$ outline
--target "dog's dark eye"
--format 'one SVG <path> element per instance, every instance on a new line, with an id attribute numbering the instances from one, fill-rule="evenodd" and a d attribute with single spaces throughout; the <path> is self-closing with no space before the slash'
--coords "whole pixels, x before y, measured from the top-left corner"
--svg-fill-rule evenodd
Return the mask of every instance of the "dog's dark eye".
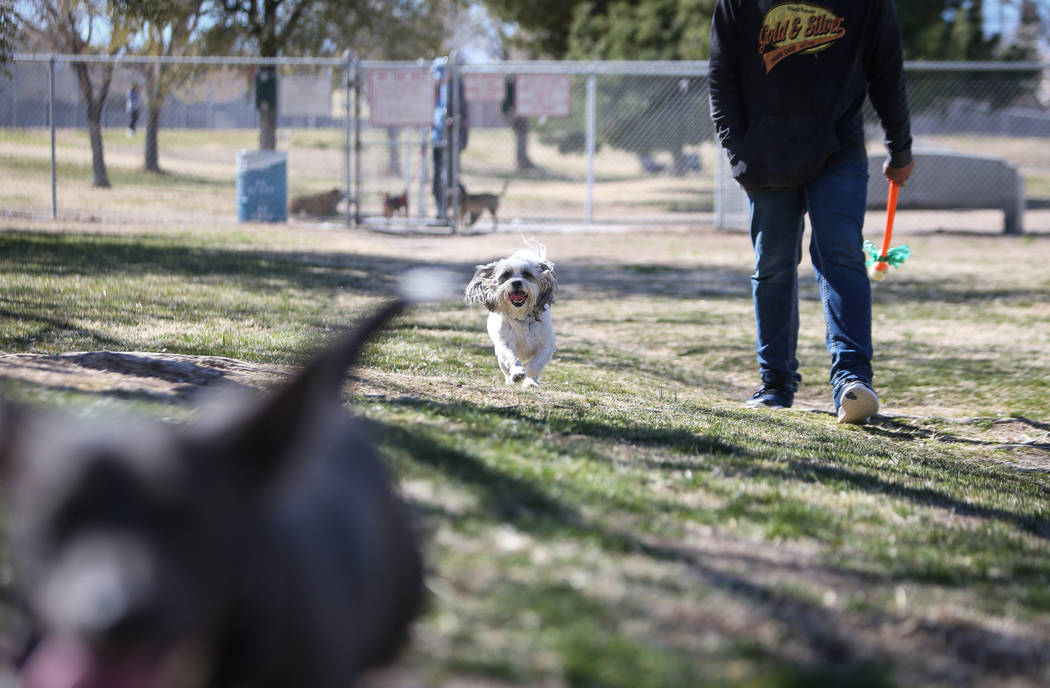
<path id="1" fill-rule="evenodd" d="M 76 482 L 74 491 L 55 513 L 52 524 L 59 539 L 85 528 L 100 527 L 131 527 L 139 529 L 166 530 L 178 527 L 186 521 L 179 504 L 172 504 L 158 498 L 134 472 L 126 469 L 119 457 L 100 454 L 87 464 L 83 474 Z"/>
<path id="2" fill-rule="evenodd" d="M 522 272 L 522 278 L 525 279 L 532 279 L 533 277 L 532 273 L 530 271 L 526 270 Z"/>
<path id="3" fill-rule="evenodd" d="M 499 277 L 499 281 L 502 282 L 506 281 L 511 278 L 512 274 L 510 271 L 506 271 L 502 273 L 501 273 Z"/>

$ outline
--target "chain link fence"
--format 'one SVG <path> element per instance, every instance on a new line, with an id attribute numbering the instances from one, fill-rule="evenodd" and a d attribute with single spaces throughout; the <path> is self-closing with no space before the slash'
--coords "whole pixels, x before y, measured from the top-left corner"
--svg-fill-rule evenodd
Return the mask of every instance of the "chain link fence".
<path id="1" fill-rule="evenodd" d="M 275 147 L 286 155 L 288 197 L 344 187 L 348 178 L 347 109 L 346 60 L 284 60 L 97 58 L 77 56 L 17 56 L 0 78 L 0 208 L 9 213 L 118 221 L 199 222 L 238 217 L 237 177 L 240 152 L 260 149 L 260 128 L 267 109 L 276 113 Z M 310 95 L 323 88 L 323 98 Z"/>
<path id="2" fill-rule="evenodd" d="M 0 212 L 38 216 L 87 217 L 120 222 L 197 222 L 242 219 L 244 154 L 258 150 L 269 120 L 274 147 L 286 164 L 283 203 L 292 222 L 334 222 L 397 230 L 490 231 L 496 228 L 590 224 L 743 226 L 747 201 L 727 174 L 708 113 L 707 66 L 702 62 L 507 62 L 462 65 L 454 57 L 433 62 L 363 62 L 347 59 L 260 60 L 232 58 L 176 59 L 17 55 L 0 81 Z M 994 158 L 1020 179 L 1026 230 L 1050 231 L 1042 210 L 1050 209 L 1050 65 L 911 63 L 907 66 L 917 152 L 949 155 L 950 185 L 957 191 L 988 188 L 987 172 L 955 161 Z M 950 210 L 980 207 L 942 190 L 914 206 Z M 866 116 L 873 159 L 881 152 L 881 132 L 869 106 Z"/>

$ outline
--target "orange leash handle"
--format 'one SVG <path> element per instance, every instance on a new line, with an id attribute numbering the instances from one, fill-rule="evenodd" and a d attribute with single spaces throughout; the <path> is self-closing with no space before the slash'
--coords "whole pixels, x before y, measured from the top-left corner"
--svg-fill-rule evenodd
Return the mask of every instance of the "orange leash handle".
<path id="1" fill-rule="evenodd" d="M 886 225 L 880 258 L 885 258 L 890 248 L 893 227 L 897 205 L 899 189 L 898 185 L 891 180 L 889 183 L 889 187 L 887 203 L 887 210 Z M 889 267 L 884 262 L 879 261 L 877 269 L 884 270 Z"/>

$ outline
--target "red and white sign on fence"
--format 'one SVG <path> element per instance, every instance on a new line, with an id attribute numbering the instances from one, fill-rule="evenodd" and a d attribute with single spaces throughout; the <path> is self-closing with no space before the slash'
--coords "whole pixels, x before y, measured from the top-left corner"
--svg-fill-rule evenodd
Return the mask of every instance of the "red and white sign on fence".
<path id="1" fill-rule="evenodd" d="M 497 103 L 502 103 L 506 96 L 506 77 L 502 74 L 464 74 L 462 78 L 464 83 L 464 96 L 468 103 L 478 103 L 482 102 Z"/>
<path id="2" fill-rule="evenodd" d="M 413 69 L 409 70 L 381 69 L 372 71 L 370 83 L 371 120 L 373 124 L 384 126 L 428 126 L 432 125 L 435 102 L 435 82 L 429 70 Z"/>
<path id="3" fill-rule="evenodd" d="M 571 74 L 518 74 L 515 80 L 515 95 L 516 117 L 569 117 L 571 113 Z"/>

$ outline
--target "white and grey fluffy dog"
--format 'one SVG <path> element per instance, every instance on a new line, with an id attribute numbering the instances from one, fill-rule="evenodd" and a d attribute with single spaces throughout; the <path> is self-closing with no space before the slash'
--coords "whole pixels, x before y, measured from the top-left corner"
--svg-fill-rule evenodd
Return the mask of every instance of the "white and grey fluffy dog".
<path id="1" fill-rule="evenodd" d="M 538 387 L 541 370 L 552 360 L 555 349 L 555 337 L 550 308 L 556 301 L 557 281 L 553 263 L 547 260 L 543 245 L 533 241 L 527 243 L 529 249 L 521 249 L 504 259 L 476 267 L 474 275 L 465 290 L 465 303 L 472 305 L 483 305 L 489 310 L 487 329 L 494 345 L 496 357 L 507 384 L 522 382 L 525 387 Z"/>

